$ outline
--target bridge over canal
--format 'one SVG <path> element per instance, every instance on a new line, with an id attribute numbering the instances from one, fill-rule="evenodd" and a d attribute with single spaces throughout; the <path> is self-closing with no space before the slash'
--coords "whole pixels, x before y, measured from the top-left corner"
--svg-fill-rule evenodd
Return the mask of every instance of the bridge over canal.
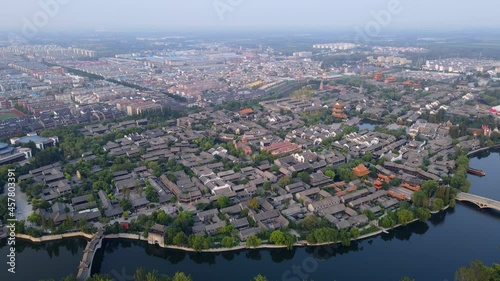
<path id="1" fill-rule="evenodd" d="M 498 211 L 500 211 L 500 202 L 487 198 L 476 195 L 473 194 L 460 192 L 456 195 L 456 200 L 461 201 L 473 203 L 482 209 L 494 209 Z"/>

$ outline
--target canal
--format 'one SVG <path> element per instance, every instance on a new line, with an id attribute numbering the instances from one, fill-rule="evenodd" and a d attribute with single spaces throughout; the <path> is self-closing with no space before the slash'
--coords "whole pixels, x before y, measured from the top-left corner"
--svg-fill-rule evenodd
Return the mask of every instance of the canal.
<path id="1" fill-rule="evenodd" d="M 357 125 L 358 126 L 360 131 L 366 130 L 373 131 L 374 131 L 376 126 L 380 125 L 380 124 L 370 120 L 363 120 L 362 122 Z"/>
<path id="2" fill-rule="evenodd" d="M 1 263 L 0 280 L 7 281 L 28 281 L 54 278 L 57 280 L 70 274 L 76 274 L 79 263 L 83 254 L 83 250 L 88 242 L 84 239 L 69 238 L 58 241 L 39 243 L 34 243 L 25 240 L 17 239 L 15 244 L 16 254 L 16 273 L 14 274 L 7 272 L 8 266 L 6 262 L 7 249 L 12 246 L 7 245 L 6 240 L 0 241 L 0 259 Z"/>
<path id="3" fill-rule="evenodd" d="M 488 264 L 500 261 L 500 213 L 492 210 L 480 210 L 473 205 L 458 203 L 456 208 L 433 216 L 428 223 L 416 223 L 406 227 L 402 227 L 383 235 L 356 242 L 350 247 L 333 246 L 317 248 L 297 248 L 291 251 L 283 250 L 249 250 L 218 254 L 192 253 L 162 249 L 142 242 L 122 240 L 106 240 L 102 248 L 96 254 L 93 271 L 108 274 L 116 280 L 121 281 L 131 280 L 133 273 L 137 267 L 143 267 L 148 270 L 156 270 L 171 275 L 178 271 L 183 271 L 191 275 L 194 281 L 213 280 L 251 280 L 254 275 L 261 274 L 266 275 L 269 280 L 293 280 L 312 279 L 318 281 L 370 280 L 395 281 L 404 276 L 410 276 L 418 281 L 437 280 L 453 280 L 455 270 L 478 258 Z M 14 276 L 6 273 L 6 264 L 0 274 L 0 280 L 38 280 L 50 277 L 58 278 L 76 272 L 86 240 L 74 239 L 40 244 L 20 242 L 17 256 L 18 260 L 18 272 Z M 471 193 L 500 200 L 500 174 L 497 169 L 500 164 L 500 152 L 485 152 L 471 159 L 471 167 L 486 171 L 486 177 L 468 176 L 472 183 Z M 0 245 L 3 260 L 7 251 L 4 240 Z"/>

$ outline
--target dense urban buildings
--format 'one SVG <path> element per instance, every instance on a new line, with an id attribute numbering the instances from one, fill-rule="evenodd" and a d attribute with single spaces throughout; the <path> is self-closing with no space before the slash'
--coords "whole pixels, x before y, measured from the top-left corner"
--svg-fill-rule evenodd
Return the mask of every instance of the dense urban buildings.
<path id="1" fill-rule="evenodd" d="M 17 213 L 0 208 L 1 237 L 9 236 L 6 225 L 15 213 L 19 238 L 84 234 L 89 240 L 78 268 L 78 281 L 91 275 L 94 256 L 104 239 L 126 238 L 145 241 L 149 244 L 189 251 L 228 251 L 245 248 L 311 246 L 338 243 L 344 246 L 416 221 L 427 222 L 432 216 L 455 206 L 456 201 L 469 201 L 481 207 L 495 209 L 499 203 L 491 198 L 473 198 L 467 173 L 484 177 L 485 172 L 469 166 L 468 156 L 500 146 L 500 57 L 494 51 L 481 49 L 480 54 L 444 54 L 441 46 L 456 44 L 455 39 L 430 40 L 393 38 L 360 43 L 309 34 L 289 38 L 287 42 L 274 35 L 243 38 L 239 36 L 147 36 L 130 34 L 84 35 L 77 39 L 50 39 L 28 42 L 11 39 L 0 42 L 0 186 L 8 197 L 11 180 L 17 185 L 16 203 L 23 209 Z M 475 42 L 462 47 L 476 53 Z"/>

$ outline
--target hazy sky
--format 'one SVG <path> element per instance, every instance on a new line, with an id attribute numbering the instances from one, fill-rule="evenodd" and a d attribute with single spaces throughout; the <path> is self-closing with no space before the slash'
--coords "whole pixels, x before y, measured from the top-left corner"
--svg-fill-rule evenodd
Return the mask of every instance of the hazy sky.
<path id="1" fill-rule="evenodd" d="M 375 19 L 372 13 L 383 10 L 388 11 L 388 5 L 395 5 L 390 19 L 384 27 L 388 29 L 410 28 L 491 27 L 500 27 L 500 0 L 479 0 L 471 1 L 449 0 L 294 0 L 123 0 L 1 0 L 0 29 L 21 29 L 30 22 L 42 31 L 49 31 L 55 29 L 103 29 L 107 30 L 146 29 L 174 29 L 178 27 L 220 27 L 227 28 L 250 27 L 312 27 L 343 28 L 364 27 Z M 50 14 L 44 11 L 40 3 L 62 3 L 51 9 L 56 12 Z M 385 25 L 386 18 L 378 21 Z"/>

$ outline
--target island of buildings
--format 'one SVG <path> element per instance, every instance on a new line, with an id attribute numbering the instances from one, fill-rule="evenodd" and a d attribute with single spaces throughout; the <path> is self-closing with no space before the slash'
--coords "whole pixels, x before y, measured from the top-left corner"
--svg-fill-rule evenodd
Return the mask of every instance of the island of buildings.
<path id="1" fill-rule="evenodd" d="M 413 62 L 390 53 L 423 52 L 427 50 L 374 47 L 372 54 L 388 56 L 368 57 L 362 65 L 325 69 L 306 52 L 286 56 L 275 54 L 273 50 L 244 50 L 220 45 L 217 52 L 205 46 L 193 51 L 153 52 L 149 55 L 125 54 L 85 61 L 76 60 L 74 56 L 95 57 L 95 52 L 52 46 L 27 45 L 0 48 L 1 95 L 0 130 L 0 163 L 3 168 L 18 166 L 18 183 L 26 198 L 20 231 L 36 236 L 46 233 L 62 233 L 78 229 L 88 232 L 121 233 L 139 233 L 152 244 L 169 245 L 202 249 L 243 245 L 254 247 L 262 242 L 289 245 L 304 239 L 310 244 L 341 241 L 345 244 L 358 237 L 410 222 L 415 218 L 427 220 L 432 212 L 454 204 L 455 193 L 469 189 L 464 170 L 468 168 L 467 153 L 499 142 L 498 108 L 484 105 L 480 85 L 500 86 L 494 79 L 483 78 L 485 73 L 493 75 L 498 69 L 496 61 L 464 60 L 459 69 L 448 67 L 450 60 L 428 62 L 419 70 L 410 70 L 389 75 L 383 73 Z M 326 44 L 313 46 L 321 52 L 338 52 L 358 48 L 352 44 Z M 464 83 L 463 77 L 474 70 L 477 85 Z"/>

